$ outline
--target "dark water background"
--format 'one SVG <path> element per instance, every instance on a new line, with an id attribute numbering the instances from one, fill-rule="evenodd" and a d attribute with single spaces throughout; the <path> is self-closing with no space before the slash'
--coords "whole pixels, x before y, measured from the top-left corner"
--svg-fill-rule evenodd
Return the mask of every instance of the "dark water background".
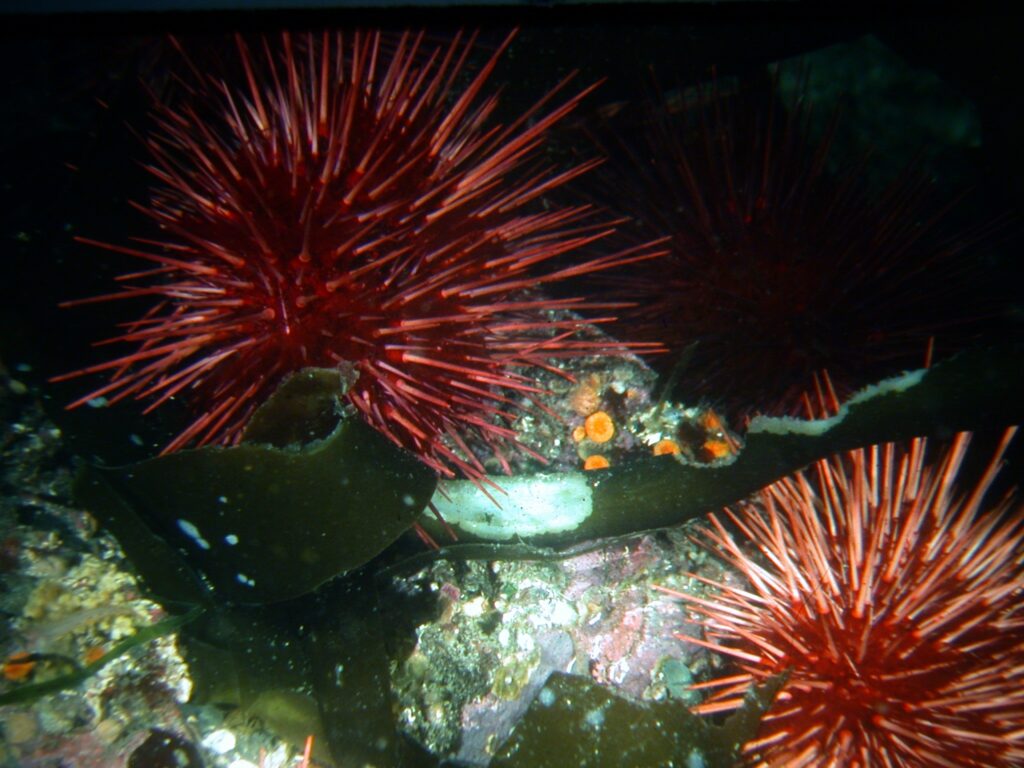
<path id="1" fill-rule="evenodd" d="M 1003 272 L 1010 314 L 1021 287 L 1019 216 L 1024 198 L 1024 99 L 1021 21 L 996 5 L 973 4 L 968 11 L 921 4 L 894 11 L 868 6 L 826 10 L 809 4 L 605 5 L 316 12 L 7 16 L 0 34 L 0 64 L 4 77 L 0 124 L 0 360 L 23 379 L 39 385 L 50 410 L 82 452 L 118 463 L 146 456 L 173 430 L 173 408 L 143 420 L 136 406 L 99 411 L 85 408 L 68 415 L 59 406 L 86 389 L 84 380 L 53 387 L 46 378 L 101 360 L 89 344 L 110 334 L 116 322 L 139 315 L 144 304 L 123 301 L 61 310 L 58 301 L 112 291 L 114 275 L 138 267 L 136 261 L 74 242 L 75 234 L 115 243 L 153 230 L 127 201 L 145 201 L 150 179 L 141 166 L 147 156 L 138 137 L 150 128 L 147 89 L 164 90 L 183 63 L 166 38 L 175 33 L 200 64 L 234 59 L 227 33 L 237 30 L 255 33 L 359 25 L 424 28 L 440 41 L 458 27 L 479 28 L 484 45 L 497 45 L 511 26 L 522 30 L 489 82 L 504 87 L 499 114 L 506 119 L 529 106 L 570 70 L 579 69 L 578 86 L 605 80 L 553 140 L 564 147 L 572 122 L 619 105 L 639 102 L 653 93 L 652 72 L 665 92 L 707 78 L 713 69 L 719 77 L 759 72 L 767 64 L 870 35 L 921 74 L 938 77 L 950 97 L 971 104 L 979 121 L 976 140 L 927 148 L 931 171 L 941 189 L 970 191 L 954 213 L 954 228 L 1007 216 L 1006 241 L 993 265 Z M 848 139 L 854 143 L 896 146 L 896 155 L 927 140 L 901 132 L 949 118 L 942 110 L 886 124 L 884 104 L 846 103 Z M 837 70 L 834 92 L 856 91 L 861 75 L 851 69 Z M 879 162 L 900 164 L 912 160 L 881 151 Z"/>

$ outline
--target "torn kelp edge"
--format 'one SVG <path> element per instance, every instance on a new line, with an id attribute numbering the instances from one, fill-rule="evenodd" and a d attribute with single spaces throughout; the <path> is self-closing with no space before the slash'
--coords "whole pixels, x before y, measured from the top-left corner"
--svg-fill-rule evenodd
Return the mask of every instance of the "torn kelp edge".
<path id="1" fill-rule="evenodd" d="M 917 369 L 868 386 L 853 395 L 846 403 L 842 404 L 837 413 L 830 417 L 810 420 L 791 417 L 756 416 L 751 420 L 747 434 L 767 433 L 774 434 L 797 434 L 817 436 L 822 435 L 846 419 L 850 412 L 851 407 L 855 407 L 859 404 L 887 394 L 904 392 L 921 383 L 929 369 Z"/>
<path id="2" fill-rule="evenodd" d="M 599 472 L 574 472 L 513 478 L 493 477 L 495 482 L 508 490 L 508 497 L 502 496 L 500 508 L 467 481 L 454 481 L 444 484 L 450 502 L 435 494 L 434 501 L 464 541 L 516 541 L 542 547 L 571 545 L 594 539 L 621 536 L 677 524 L 735 502 L 822 457 L 855 448 L 919 436 L 949 435 L 961 431 L 1015 424 L 1024 421 L 1024 348 L 1019 345 L 967 351 L 929 369 L 911 371 L 866 387 L 848 400 L 835 417 L 811 421 L 773 417 L 756 417 L 747 433 L 745 447 L 730 464 L 711 466 L 684 465 L 669 456 L 642 459 Z M 422 524 L 440 537 L 445 535 L 433 520 L 425 519 Z M 546 489 L 539 493 L 533 483 Z"/>
<path id="3" fill-rule="evenodd" d="M 336 401 L 342 381 L 337 370 L 306 369 L 289 378 L 254 417 L 243 444 L 230 447 L 211 446 L 177 452 L 123 467 L 84 467 L 73 489 L 77 505 L 90 509 L 104 527 L 114 533 L 155 599 L 265 605 L 301 596 L 334 577 L 365 564 L 411 527 L 434 492 L 437 479 L 429 468 L 358 418 L 337 418 Z"/>

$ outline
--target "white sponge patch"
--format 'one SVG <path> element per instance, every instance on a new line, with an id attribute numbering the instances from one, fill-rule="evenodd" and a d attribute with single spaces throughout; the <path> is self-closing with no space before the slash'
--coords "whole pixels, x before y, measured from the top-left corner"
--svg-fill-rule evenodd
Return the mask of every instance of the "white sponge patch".
<path id="1" fill-rule="evenodd" d="M 493 478 L 506 493 L 490 490 L 493 500 L 469 481 L 457 481 L 444 484 L 448 499 L 438 490 L 432 501 L 447 522 L 477 536 L 493 540 L 505 540 L 573 530 L 591 515 L 593 492 L 590 483 L 580 471 L 557 474 L 539 474 L 526 476 Z"/>

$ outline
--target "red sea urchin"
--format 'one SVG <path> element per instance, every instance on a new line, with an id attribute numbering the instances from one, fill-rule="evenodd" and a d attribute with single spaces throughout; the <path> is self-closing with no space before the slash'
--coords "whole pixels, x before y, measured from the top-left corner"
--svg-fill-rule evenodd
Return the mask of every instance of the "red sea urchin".
<path id="1" fill-rule="evenodd" d="M 820 139 L 813 136 L 810 108 L 802 97 L 787 105 L 773 77 L 765 88 L 719 83 L 691 90 L 683 107 L 666 97 L 645 110 L 637 127 L 613 125 L 594 133 L 596 141 L 612 159 L 597 174 L 602 181 L 598 199 L 633 219 L 627 233 L 637 241 L 670 235 L 670 255 L 656 265 L 610 276 L 617 296 L 631 299 L 637 307 L 625 313 L 623 337 L 660 340 L 690 358 L 681 376 L 680 395 L 686 399 L 713 398 L 734 418 L 760 413 L 796 415 L 814 375 L 827 370 L 843 394 L 916 363 L 930 337 L 936 337 L 939 351 L 957 348 L 992 310 L 971 292 L 972 266 L 963 242 L 937 237 L 937 225 L 948 206 L 937 205 L 924 175 L 908 170 L 878 193 L 862 182 L 867 158 L 843 164 L 831 147 L 835 120 Z"/>
<path id="2" fill-rule="evenodd" d="M 522 369 L 558 356 L 617 353 L 624 347 L 573 338 L 582 323 L 566 312 L 610 307 L 581 299 L 545 300 L 535 287 L 648 257 L 642 248 L 554 267 L 551 262 L 607 234 L 610 226 L 590 218 L 590 208 L 531 206 L 545 193 L 591 168 L 591 162 L 558 172 L 538 155 L 548 129 L 576 106 L 590 88 L 548 107 L 568 78 L 507 126 L 493 121 L 497 98 L 482 91 L 511 35 L 472 76 L 465 63 L 476 45 L 460 36 L 436 50 L 409 32 L 387 45 L 378 31 L 294 36 L 284 33 L 277 46 L 263 39 L 254 52 L 240 36 L 237 41 L 245 85 L 240 88 L 194 70 L 184 105 L 155 104 L 156 130 L 146 139 L 155 183 L 149 204 L 136 206 L 165 233 L 159 241 L 137 239 L 142 247 L 83 241 L 143 260 L 152 268 L 120 276 L 124 290 L 71 304 L 153 296 L 157 305 L 110 342 L 133 344 L 132 352 L 59 378 L 109 371 L 112 379 L 71 406 L 96 398 L 148 400 L 147 411 L 182 393 L 199 414 L 165 449 L 236 441 L 251 414 L 287 374 L 305 367 L 350 364 L 358 376 L 347 397 L 372 426 L 443 474 L 481 478 L 485 470 L 470 445 L 483 446 L 507 467 L 503 449 L 523 449 L 510 425 L 520 398 L 530 399 L 540 391 Z"/>
<path id="3" fill-rule="evenodd" d="M 696 710 L 705 714 L 737 709 L 749 684 L 784 672 L 789 675 L 772 709 L 764 716 L 757 739 L 743 747 L 750 763 L 775 766 L 1020 766 L 1024 751 L 1024 509 L 1009 496 L 992 505 L 984 501 L 1015 428 L 1008 431 L 979 483 L 961 496 L 953 490 L 971 435 L 962 432 L 935 462 L 925 462 L 925 440 L 915 440 L 905 452 L 891 444 L 851 452 L 767 487 L 756 499 L 724 513 L 740 533 L 737 538 L 715 514 L 696 538 L 746 578 L 747 586 L 702 580 L 718 593 L 704 598 L 662 588 L 683 600 L 704 620 L 706 640 L 697 642 L 736 661 L 739 672 L 698 685 L 713 692 Z"/>

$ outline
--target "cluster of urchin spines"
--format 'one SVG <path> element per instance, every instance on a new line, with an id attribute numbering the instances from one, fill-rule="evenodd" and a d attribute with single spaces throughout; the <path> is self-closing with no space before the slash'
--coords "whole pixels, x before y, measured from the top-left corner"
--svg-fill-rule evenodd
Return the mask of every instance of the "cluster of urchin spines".
<path id="1" fill-rule="evenodd" d="M 1024 756 L 1024 557 L 1024 508 L 1009 495 L 994 502 L 985 499 L 1015 429 L 1009 429 L 978 484 L 957 493 L 955 485 L 971 435 L 961 432 L 945 452 L 926 461 L 925 440 L 914 440 L 907 451 L 888 444 L 817 462 L 812 469 L 782 480 L 763 490 L 756 499 L 726 511 L 726 522 L 713 514 L 694 537 L 744 578 L 744 585 L 703 580 L 716 594 L 705 598 L 665 589 L 689 604 L 705 626 L 705 639 L 693 641 L 732 658 L 740 671 L 697 686 L 712 692 L 697 712 L 712 713 L 737 709 L 748 686 L 785 672 L 787 679 L 772 710 L 765 715 L 757 738 L 744 746 L 746 757 L 773 765 L 841 765 L 948 766 L 951 751 L 961 766 L 1016 765 Z"/>
<path id="2" fill-rule="evenodd" d="M 669 234 L 668 256 L 656 264 L 595 277 L 596 282 L 633 306 L 623 311 L 620 325 L 626 338 L 657 339 L 687 363 L 679 391 L 685 399 L 709 398 L 724 408 L 731 420 L 744 420 L 756 414 L 798 415 L 814 376 L 827 370 L 844 397 L 877 379 L 911 366 L 930 337 L 943 353 L 963 347 L 995 313 L 984 297 L 986 280 L 971 253 L 984 238 L 977 232 L 942 233 L 950 203 L 938 200 L 924 172 L 912 164 L 879 191 L 863 179 L 868 156 L 846 158 L 832 145 L 839 114 L 817 127 L 806 83 L 790 98 L 783 95 L 776 75 L 762 86 L 717 79 L 684 91 L 680 105 L 675 90 L 632 111 L 623 110 L 590 130 L 594 141 L 609 159 L 584 186 L 590 196 L 629 216 L 615 242 L 638 242 Z"/>
<path id="3" fill-rule="evenodd" d="M 476 39 L 459 36 L 435 49 L 423 43 L 423 33 L 386 41 L 380 31 L 282 37 L 279 50 L 265 41 L 255 54 L 241 37 L 237 44 L 246 84 L 239 88 L 199 71 L 183 106 L 154 105 L 156 129 L 146 140 L 156 185 L 148 205 L 137 206 L 166 234 L 151 250 L 98 244 L 155 263 L 155 269 L 122 277 L 124 291 L 107 298 L 153 296 L 160 305 L 111 341 L 134 344 L 136 350 L 73 374 L 113 372 L 112 380 L 74 404 L 102 396 L 148 400 L 150 409 L 174 396 L 187 395 L 200 415 L 164 449 L 237 440 L 251 413 L 289 372 L 305 367 L 352 363 L 359 374 L 347 397 L 374 427 L 443 474 L 484 475 L 475 448 L 485 447 L 506 467 L 505 450 L 523 450 L 512 428 L 520 400 L 539 394 L 535 384 L 518 369 L 558 355 L 618 354 L 628 347 L 574 339 L 583 322 L 566 313 L 609 306 L 584 299 L 544 299 L 536 287 L 651 257 L 652 247 L 562 262 L 611 230 L 586 204 L 549 209 L 531 203 L 593 167 L 591 160 L 562 171 L 543 162 L 539 152 L 548 129 L 572 111 L 592 88 L 585 88 L 552 105 L 571 75 L 507 126 L 492 120 L 497 99 L 482 92 L 511 35 L 462 86 L 456 86 Z"/>

